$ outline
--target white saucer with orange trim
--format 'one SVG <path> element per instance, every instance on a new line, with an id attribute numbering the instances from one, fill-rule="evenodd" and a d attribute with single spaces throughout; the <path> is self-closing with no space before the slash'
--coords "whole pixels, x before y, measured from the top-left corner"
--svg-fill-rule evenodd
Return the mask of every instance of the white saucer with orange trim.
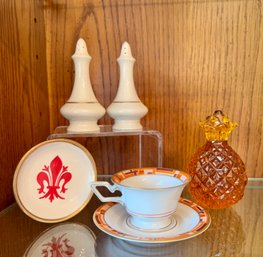
<path id="1" fill-rule="evenodd" d="M 38 221 L 50 223 L 63 221 L 72 217 L 81 211 L 88 203 L 93 193 L 92 192 L 89 183 L 96 180 L 97 176 L 95 163 L 91 155 L 85 147 L 74 141 L 66 139 L 55 139 L 40 143 L 28 151 L 20 161 L 16 169 L 13 181 L 13 189 L 16 200 L 21 209 L 30 217 Z"/>
<path id="2" fill-rule="evenodd" d="M 96 210 L 93 216 L 93 220 L 95 224 L 99 229 L 112 236 L 125 240 L 137 242 L 152 243 L 163 243 L 179 241 L 191 238 L 201 234 L 208 228 L 211 222 L 210 216 L 203 208 L 188 200 L 181 198 L 179 201 L 176 212 L 173 216 L 175 224 L 168 229 L 160 231 L 145 231 L 134 228 L 129 225 L 129 215 L 122 205 L 114 203 L 105 203 Z"/>

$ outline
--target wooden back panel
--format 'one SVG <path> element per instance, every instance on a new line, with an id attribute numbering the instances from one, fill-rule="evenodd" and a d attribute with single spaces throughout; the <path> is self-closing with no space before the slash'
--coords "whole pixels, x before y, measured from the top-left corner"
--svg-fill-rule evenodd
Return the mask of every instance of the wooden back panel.
<path id="1" fill-rule="evenodd" d="M 11 185 L 14 168 L 22 154 L 33 145 L 41 140 L 57 126 L 68 124 L 58 111 L 70 95 L 74 79 L 73 64 L 71 59 L 77 39 L 81 36 L 86 42 L 92 59 L 90 71 L 94 91 L 100 103 L 107 107 L 115 97 L 118 84 L 119 72 L 116 60 L 119 55 L 122 42 L 126 41 L 130 43 L 135 59 L 134 79 L 139 97 L 149 107 L 149 112 L 142 122 L 145 127 L 158 130 L 164 135 L 164 166 L 184 170 L 194 151 L 206 141 L 203 134 L 197 123 L 217 109 L 221 109 L 234 120 L 239 123 L 239 127 L 235 129 L 229 143 L 240 155 L 246 164 L 249 177 L 262 177 L 263 153 L 262 137 L 263 133 L 263 112 L 262 108 L 263 98 L 263 44 L 261 35 L 263 28 L 261 17 L 262 7 L 259 1 L 216 1 L 210 0 L 164 1 L 160 0 L 128 1 L 47 0 L 31 1 L 5 0 L 1 5 L 1 42 L 2 68 L 0 72 L 1 84 L 0 130 L 2 131 L 1 144 L 1 192 L 0 207 L 5 205 L 12 198 Z M 100 120 L 100 124 L 111 124 L 111 119 L 107 115 Z M 105 154 L 107 145 L 101 144 L 101 151 Z M 116 148 L 121 143 L 116 142 Z"/>
<path id="2" fill-rule="evenodd" d="M 45 140 L 49 133 L 49 107 L 46 65 L 46 48 L 43 9 L 39 9 L 34 1 L 1 1 L 0 6 L 0 51 L 1 57 L 0 80 L 0 182 L 0 210 L 5 207 L 13 201 L 12 186 L 13 175 L 17 164 L 24 153 L 37 143 Z"/>

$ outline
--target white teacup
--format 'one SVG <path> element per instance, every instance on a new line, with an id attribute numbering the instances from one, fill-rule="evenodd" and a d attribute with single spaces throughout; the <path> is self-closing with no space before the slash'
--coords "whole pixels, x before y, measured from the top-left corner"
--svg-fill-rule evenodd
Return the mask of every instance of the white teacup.
<path id="1" fill-rule="evenodd" d="M 160 230 L 169 227 L 172 222 L 174 222 L 171 217 L 176 210 L 177 205 L 182 192 L 185 186 L 189 183 L 191 179 L 190 175 L 184 172 L 172 169 L 160 168 L 138 168 L 118 172 L 112 176 L 113 185 L 103 181 L 91 182 L 91 187 L 93 191 L 102 202 L 117 202 L 125 206 L 127 212 L 131 215 L 127 223 L 132 227 L 144 230 Z M 122 195 L 119 197 L 104 197 L 97 189 L 98 186 L 103 186 L 108 188 L 111 192 L 120 191 Z"/>

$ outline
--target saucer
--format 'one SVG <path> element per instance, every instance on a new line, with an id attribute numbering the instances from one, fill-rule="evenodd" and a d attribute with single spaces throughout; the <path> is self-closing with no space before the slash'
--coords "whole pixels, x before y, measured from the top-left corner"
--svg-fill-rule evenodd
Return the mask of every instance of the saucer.
<path id="1" fill-rule="evenodd" d="M 85 147 L 74 141 L 66 139 L 55 139 L 40 143 L 28 151 L 20 161 L 16 169 L 13 181 L 13 189 L 16 200 L 22 211 L 30 217 L 38 221 L 50 223 L 62 221 L 71 218 L 82 210 L 89 201 L 93 193 L 90 187 L 89 183 L 95 181 L 97 176 L 95 163 L 91 155 Z"/>
<path id="2" fill-rule="evenodd" d="M 95 224 L 99 229 L 112 236 L 129 241 L 149 243 L 162 243 L 179 241 L 191 238 L 201 234 L 208 228 L 211 222 L 209 214 L 201 207 L 191 201 L 181 198 L 179 201 L 176 212 L 172 215 L 176 221 L 176 225 L 171 227 L 169 230 L 161 231 L 155 231 L 153 232 L 140 230 L 130 227 L 127 223 L 129 216 L 124 207 L 117 203 L 105 203 L 96 210 L 93 216 L 93 220 Z"/>
<path id="3" fill-rule="evenodd" d="M 75 223 L 65 223 L 58 225 L 54 226 L 41 233 L 37 239 L 29 246 L 24 255 L 24 257 L 49 256 L 68 256 L 91 257 L 95 257 L 95 236 L 89 228 L 84 225 Z"/>

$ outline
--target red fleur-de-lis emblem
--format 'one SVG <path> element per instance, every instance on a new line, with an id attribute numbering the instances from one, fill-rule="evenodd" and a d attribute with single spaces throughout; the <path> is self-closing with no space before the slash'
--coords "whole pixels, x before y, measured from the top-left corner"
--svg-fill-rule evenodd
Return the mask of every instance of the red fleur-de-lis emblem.
<path id="1" fill-rule="evenodd" d="M 41 187 L 37 189 L 39 194 L 45 194 L 39 199 L 45 198 L 49 198 L 50 202 L 54 201 L 54 197 L 62 199 L 66 199 L 59 194 L 64 193 L 65 193 L 67 189 L 65 186 L 71 179 L 72 178 L 72 174 L 67 170 L 68 168 L 67 166 L 63 166 L 63 164 L 59 156 L 57 156 L 51 161 L 50 166 L 43 165 L 45 166 L 44 167 L 41 172 L 37 175 L 37 181 L 40 186 Z"/>
<path id="2" fill-rule="evenodd" d="M 69 245 L 69 240 L 66 238 L 62 240 L 62 238 L 67 234 L 63 234 L 63 235 L 57 238 L 56 237 L 52 237 L 51 241 L 47 243 L 42 245 L 44 248 L 42 249 L 42 253 L 43 257 L 74 257 L 74 253 L 75 251 L 74 247 Z"/>

